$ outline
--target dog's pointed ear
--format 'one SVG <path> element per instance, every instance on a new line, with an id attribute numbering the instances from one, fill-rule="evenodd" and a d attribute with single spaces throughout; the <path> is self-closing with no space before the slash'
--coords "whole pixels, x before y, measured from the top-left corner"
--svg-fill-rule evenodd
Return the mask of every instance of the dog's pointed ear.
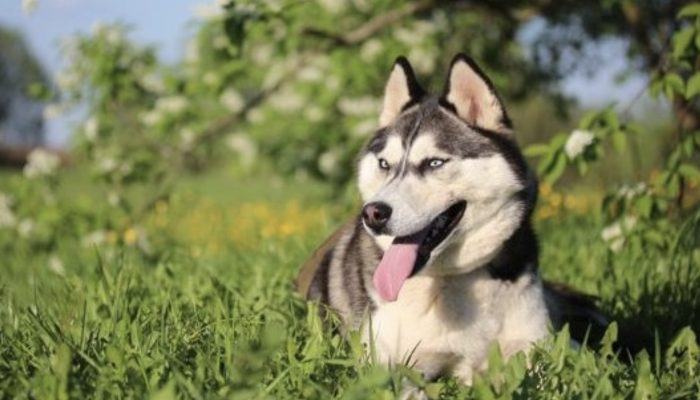
<path id="1" fill-rule="evenodd" d="M 396 59 L 387 83 L 385 89 L 383 105 L 379 120 L 380 127 L 384 127 L 388 125 L 407 107 L 418 102 L 424 96 L 425 92 L 418 83 L 412 68 L 408 61 L 405 57 L 401 56 Z"/>
<path id="2" fill-rule="evenodd" d="M 504 107 L 491 82 L 471 58 L 463 54 L 458 54 L 453 60 L 450 67 L 443 95 L 441 96 L 440 103 L 455 112 L 458 116 L 469 124 L 489 130 L 507 134 L 511 134 L 512 126 Z"/>

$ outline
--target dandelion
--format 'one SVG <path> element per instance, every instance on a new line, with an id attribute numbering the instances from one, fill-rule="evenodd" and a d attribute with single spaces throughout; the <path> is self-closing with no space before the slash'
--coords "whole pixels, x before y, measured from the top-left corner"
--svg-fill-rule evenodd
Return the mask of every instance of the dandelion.
<path id="1" fill-rule="evenodd" d="M 134 245 L 138 239 L 138 233 L 136 229 L 132 227 L 129 227 L 123 234 L 123 241 L 128 245 Z"/>
<path id="2" fill-rule="evenodd" d="M 56 170 L 60 163 L 59 157 L 53 153 L 41 148 L 37 148 L 30 153 L 27 158 L 27 163 L 24 167 L 23 173 L 28 178 L 33 178 L 52 175 Z"/>
<path id="3" fill-rule="evenodd" d="M 0 228 L 8 228 L 13 227 L 16 223 L 16 218 L 12 210 L 13 199 L 10 196 L 0 192 Z"/>
<path id="4" fill-rule="evenodd" d="M 589 131 L 577 129 L 572 132 L 566 142 L 564 148 L 565 152 L 569 159 L 573 160 L 574 159 L 581 154 L 593 143 L 594 139 L 594 135 Z"/>
<path id="5" fill-rule="evenodd" d="M 241 111 L 244 107 L 245 103 L 243 98 L 234 88 L 228 88 L 220 95 L 219 100 L 223 106 L 227 108 L 231 113 L 237 113 Z"/>
<path id="6" fill-rule="evenodd" d="M 47 265 L 48 265 L 49 270 L 59 275 L 64 275 L 65 271 L 63 262 L 62 261 L 57 255 L 54 254 L 49 257 Z"/>
<path id="7" fill-rule="evenodd" d="M 38 4 L 38 0 L 22 0 L 21 4 L 22 10 L 25 15 L 29 15 L 33 13 L 35 10 Z"/>

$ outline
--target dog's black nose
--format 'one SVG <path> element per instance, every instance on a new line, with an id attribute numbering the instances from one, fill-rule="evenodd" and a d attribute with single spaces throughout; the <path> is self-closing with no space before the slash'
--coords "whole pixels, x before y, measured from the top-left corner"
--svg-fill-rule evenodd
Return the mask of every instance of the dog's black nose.
<path id="1" fill-rule="evenodd" d="M 365 224 L 373 230 L 379 232 L 385 227 L 392 213 L 392 208 L 388 204 L 381 202 L 372 202 L 363 206 L 362 215 Z"/>

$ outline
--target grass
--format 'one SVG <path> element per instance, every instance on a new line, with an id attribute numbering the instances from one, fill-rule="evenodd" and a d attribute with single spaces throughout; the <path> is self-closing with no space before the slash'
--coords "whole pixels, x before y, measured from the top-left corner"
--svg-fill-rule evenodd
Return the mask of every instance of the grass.
<path id="1" fill-rule="evenodd" d="M 159 208 L 143 224 L 157 255 L 144 255 L 135 243 L 106 242 L 98 246 L 85 246 L 79 238 L 65 238 L 52 254 L 61 260 L 62 268 L 52 267 L 49 254 L 31 252 L 3 237 L 0 294 L 0 398 L 275 398 L 395 398 L 403 379 L 411 379 L 431 396 L 445 398 L 697 398 L 700 391 L 700 352 L 695 334 L 700 328 L 700 281 L 697 221 L 679 229 L 678 247 L 667 251 L 630 245 L 618 253 L 611 253 L 600 238 L 601 222 L 596 215 L 557 216 L 537 221 L 542 247 L 542 274 L 549 279 L 563 281 L 601 297 L 601 306 L 618 320 L 620 333 L 629 325 L 651 334 L 652 342 L 629 363 L 614 357 L 615 328 L 610 329 L 600 345 L 572 349 L 566 330 L 555 335 L 532 352 L 530 369 L 523 355 L 504 363 L 494 348 L 490 357 L 490 368 L 468 389 L 445 377 L 437 382 L 424 382 L 413 372 L 402 367 L 390 371 L 373 363 L 354 334 L 342 339 L 332 325 L 319 319 L 315 305 L 307 304 L 293 292 L 292 281 L 298 267 L 348 210 L 346 205 L 331 205 L 322 186 L 277 180 L 272 185 L 258 178 L 232 182 L 226 173 L 194 180 L 185 180 L 171 203 Z M 291 229 L 280 229 L 287 222 Z"/>

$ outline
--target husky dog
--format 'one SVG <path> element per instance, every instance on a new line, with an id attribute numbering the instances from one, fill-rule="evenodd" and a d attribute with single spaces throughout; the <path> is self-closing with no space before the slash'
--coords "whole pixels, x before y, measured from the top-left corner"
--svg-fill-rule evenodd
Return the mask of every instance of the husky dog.
<path id="1" fill-rule="evenodd" d="M 538 274 L 538 245 L 530 220 L 537 197 L 537 182 L 515 142 L 511 122 L 491 82 L 469 57 L 459 54 L 452 62 L 442 96 L 430 97 L 418 84 L 408 60 L 399 56 L 387 81 L 378 129 L 359 156 L 358 185 L 364 204 L 359 215 L 337 231 L 303 267 L 296 285 L 305 297 L 324 303 L 339 314 L 345 330 L 362 329 L 364 341 L 373 345 L 380 361 L 389 364 L 409 361 L 429 379 L 448 373 L 469 384 L 475 371 L 484 369 L 489 345 L 497 343 L 505 357 L 527 350 L 563 320 L 562 310 L 572 310 L 571 314 L 606 325 L 588 299 L 542 282 Z"/>

